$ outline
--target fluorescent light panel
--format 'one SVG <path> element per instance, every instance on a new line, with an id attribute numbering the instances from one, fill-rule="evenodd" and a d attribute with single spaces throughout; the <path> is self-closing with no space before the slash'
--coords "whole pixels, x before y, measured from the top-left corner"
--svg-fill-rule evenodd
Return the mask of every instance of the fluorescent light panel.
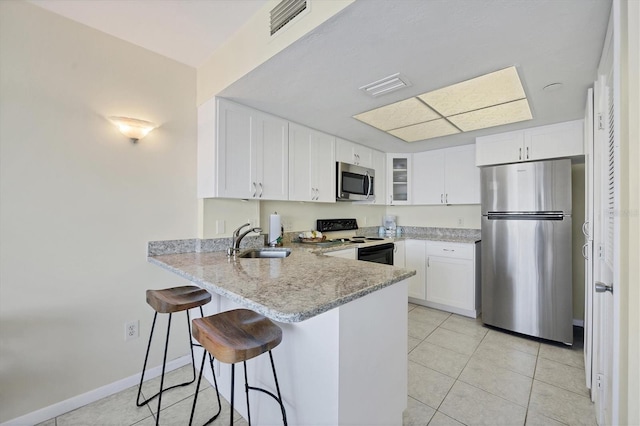
<path id="1" fill-rule="evenodd" d="M 511 123 L 533 119 L 524 90 L 515 67 L 510 67 L 472 79 L 356 115 L 354 118 L 408 142 L 412 142 Z M 379 81 L 368 86 L 375 86 Z"/>

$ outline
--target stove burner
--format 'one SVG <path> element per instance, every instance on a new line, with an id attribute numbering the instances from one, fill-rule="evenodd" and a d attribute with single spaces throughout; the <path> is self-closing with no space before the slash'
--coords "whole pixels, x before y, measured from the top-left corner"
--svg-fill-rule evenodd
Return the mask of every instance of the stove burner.
<path id="1" fill-rule="evenodd" d="M 365 239 L 370 240 L 380 241 L 385 239 L 384 238 L 378 237 L 369 237 Z"/>
<path id="2" fill-rule="evenodd" d="M 357 240 L 353 239 L 351 240 L 350 241 L 350 242 L 355 244 L 359 243 L 363 243 L 366 241 L 362 240 Z"/>

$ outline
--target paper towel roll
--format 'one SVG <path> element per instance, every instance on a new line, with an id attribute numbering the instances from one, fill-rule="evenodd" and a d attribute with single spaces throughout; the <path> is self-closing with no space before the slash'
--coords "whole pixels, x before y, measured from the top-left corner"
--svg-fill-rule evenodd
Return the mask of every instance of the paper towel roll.
<path id="1" fill-rule="evenodd" d="M 278 239 L 281 235 L 281 220 L 280 215 L 278 215 L 276 211 L 275 213 L 270 215 L 269 226 L 269 245 L 276 246 Z"/>

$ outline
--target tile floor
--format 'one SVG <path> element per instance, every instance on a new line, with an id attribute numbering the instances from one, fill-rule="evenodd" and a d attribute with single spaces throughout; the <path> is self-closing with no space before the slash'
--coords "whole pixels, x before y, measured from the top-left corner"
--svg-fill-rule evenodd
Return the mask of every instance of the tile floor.
<path id="1" fill-rule="evenodd" d="M 409 303 L 409 356 L 408 407 L 404 416 L 404 425 L 596 425 L 595 411 L 585 384 L 582 337 L 576 334 L 573 348 L 499 331 L 483 326 L 481 321 L 415 305 Z"/>
<path id="2" fill-rule="evenodd" d="M 408 304 L 409 323 L 408 406 L 403 419 L 404 426 L 415 425 L 595 425 L 595 411 L 584 382 L 583 355 L 580 335 L 572 349 L 487 328 L 480 321 L 420 306 Z M 98 425 L 151 426 L 155 424 L 155 400 L 152 407 L 135 407 L 137 387 L 132 387 L 121 392 L 47 421 L 38 426 Z M 160 424 L 167 425 L 187 425 L 196 384 L 163 394 L 163 409 L 160 416 Z M 202 424 L 213 414 L 215 398 L 212 387 L 201 388 L 194 424 Z M 176 383 L 190 375 L 190 366 L 169 373 L 166 380 Z M 229 406 L 223 399 L 223 414 L 214 424 L 226 425 L 229 421 Z M 158 377 L 144 384 L 143 392 L 156 390 L 160 382 Z M 241 426 L 247 423 L 235 414 L 236 425 Z"/>

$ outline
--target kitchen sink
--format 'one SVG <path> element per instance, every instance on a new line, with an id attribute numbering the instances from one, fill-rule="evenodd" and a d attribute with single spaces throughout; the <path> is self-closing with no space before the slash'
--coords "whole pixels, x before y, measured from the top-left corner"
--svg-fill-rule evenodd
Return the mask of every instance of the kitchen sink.
<path id="1" fill-rule="evenodd" d="M 251 249 L 243 252 L 236 257 L 243 258 L 283 258 L 288 257 L 291 253 L 291 249 L 286 248 L 282 249 L 268 249 Z"/>

